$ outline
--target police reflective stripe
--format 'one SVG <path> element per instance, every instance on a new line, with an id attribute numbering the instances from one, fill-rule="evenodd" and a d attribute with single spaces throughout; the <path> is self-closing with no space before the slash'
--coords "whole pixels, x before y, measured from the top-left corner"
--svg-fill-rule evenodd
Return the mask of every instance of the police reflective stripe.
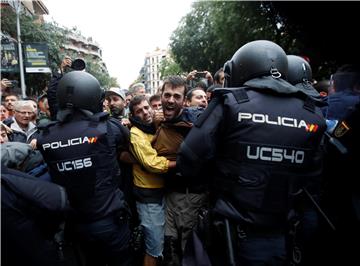
<path id="1" fill-rule="evenodd" d="M 305 152 L 301 150 L 290 149 L 282 148 L 276 148 L 259 146 L 253 147 L 249 145 L 247 145 L 246 152 L 247 159 L 258 160 L 277 162 L 282 162 L 286 160 L 291 163 L 301 164 L 304 163 L 305 156 Z"/>
<path id="2" fill-rule="evenodd" d="M 277 116 L 271 117 L 270 118 L 268 114 L 250 113 L 239 112 L 238 115 L 238 121 L 241 122 L 244 120 L 250 120 L 256 123 L 261 123 L 275 125 L 284 126 L 289 127 L 302 128 L 308 129 L 307 123 L 303 120 L 299 120 L 295 118 Z"/>
<path id="3" fill-rule="evenodd" d="M 91 144 L 92 143 L 96 143 L 97 139 L 97 137 L 90 137 L 84 136 L 86 137 L 79 137 L 66 140 L 62 141 L 57 141 L 49 143 L 46 143 L 42 144 L 42 149 L 43 147 L 44 151 L 49 148 L 54 149 L 63 148 L 82 144 L 87 143 Z"/>
<path id="4" fill-rule="evenodd" d="M 81 218 L 85 221 L 95 220 L 108 215 L 119 209 L 124 208 L 123 195 L 122 191 L 118 189 L 119 176 L 121 172 L 117 160 L 117 146 L 126 144 L 126 136 L 117 125 L 101 114 L 100 116 L 77 118 L 71 121 L 64 123 L 59 123 L 49 128 L 48 133 L 42 133 L 38 139 L 38 146 L 48 164 L 53 181 L 64 186 L 69 196 L 70 203 L 77 212 L 81 213 Z M 111 131 L 106 127 L 111 123 Z"/>
<path id="5" fill-rule="evenodd" d="M 321 163 L 318 154 L 318 146 L 325 127 L 320 110 L 316 106 L 316 113 L 309 112 L 304 106 L 304 100 L 289 94 L 279 97 L 274 93 L 261 93 L 257 90 L 247 89 L 246 92 L 249 98 L 247 102 L 238 104 L 230 93 L 226 94 L 223 103 L 226 116 L 223 116 L 223 128 L 220 144 L 217 146 L 216 187 L 219 191 L 219 195 L 226 199 L 230 199 L 235 206 L 240 206 L 241 210 L 253 211 L 257 213 L 266 213 L 270 216 L 253 216 L 255 224 L 276 225 L 288 210 L 289 204 L 287 195 L 297 190 L 299 186 L 318 175 Z"/>
<path id="6" fill-rule="evenodd" d="M 57 168 L 60 172 L 77 170 L 79 169 L 91 167 L 93 164 L 93 163 L 90 157 L 86 157 L 88 158 L 72 160 L 63 162 L 60 162 L 56 163 L 57 167 Z"/>

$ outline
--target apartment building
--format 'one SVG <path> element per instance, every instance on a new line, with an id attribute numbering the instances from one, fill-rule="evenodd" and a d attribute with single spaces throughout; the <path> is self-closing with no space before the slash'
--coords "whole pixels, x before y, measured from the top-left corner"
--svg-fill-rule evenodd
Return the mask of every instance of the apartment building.
<path id="1" fill-rule="evenodd" d="M 89 59 L 89 55 L 93 60 L 98 60 L 101 62 L 102 70 L 107 72 L 105 63 L 102 60 L 102 51 L 99 44 L 90 37 L 87 38 L 83 36 L 79 33 L 73 33 L 68 35 L 67 36 L 67 41 L 63 48 L 64 48 L 65 53 L 67 53 L 76 57 Z"/>
<path id="2" fill-rule="evenodd" d="M 99 44 L 90 37 L 86 38 L 80 34 L 73 33 L 67 36 L 67 43 L 63 46 L 65 53 L 68 51 L 72 54 L 76 54 L 78 58 L 79 57 L 84 58 L 90 55 L 94 59 L 98 59 L 102 62 L 102 51 Z M 39 24 L 44 22 L 43 15 L 49 15 L 49 11 L 45 5 L 42 0 L 25 1 L 1 0 L 1 7 L 11 7 L 15 12 L 19 4 L 21 5 L 21 9 L 25 14 L 32 15 L 37 15 Z M 106 69 L 105 63 L 102 63 L 102 67 Z"/>
<path id="3" fill-rule="evenodd" d="M 141 77 L 146 89 L 147 93 L 154 94 L 156 93 L 157 89 L 161 86 L 162 82 L 160 74 L 160 64 L 163 58 L 169 57 L 169 53 L 167 49 L 164 49 L 156 48 L 155 51 L 146 53 L 144 64 L 140 72 Z"/>
<path id="4" fill-rule="evenodd" d="M 25 12 L 26 14 L 31 15 L 38 15 L 41 22 L 42 20 L 43 22 L 43 15 L 47 15 L 50 13 L 49 12 L 43 1 L 40 0 L 36 1 L 35 0 L 31 1 L 23 1 L 17 0 L 19 1 L 9 0 L 1 0 L 1 7 L 4 7 L 9 6 L 14 9 L 14 12 L 16 10 L 18 5 L 20 4 L 21 6 L 21 10 Z"/>

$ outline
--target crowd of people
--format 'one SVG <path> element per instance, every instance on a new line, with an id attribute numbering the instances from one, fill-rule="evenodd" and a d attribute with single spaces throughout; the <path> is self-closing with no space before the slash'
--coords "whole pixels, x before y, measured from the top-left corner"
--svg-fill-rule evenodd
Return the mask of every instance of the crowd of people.
<path id="1" fill-rule="evenodd" d="M 10 84 L 6 79 L 1 80 L 2 97 L 1 116 L 2 264 L 7 265 L 145 265 L 312 265 L 334 262 L 349 264 L 359 262 L 356 252 L 360 234 L 360 185 L 355 173 L 358 143 L 360 92 L 360 68 L 356 65 L 341 66 L 329 79 L 329 83 L 313 82 L 311 64 L 300 56 L 286 54 L 280 46 L 270 41 L 261 40 L 246 43 L 213 75 L 208 71 L 191 70 L 187 76 L 167 76 L 155 96 L 147 94 L 144 83 L 133 84 L 127 91 L 116 86 L 104 91 L 95 77 L 83 70 L 72 69 L 72 59 L 66 56 L 53 76 L 47 92 L 34 98 L 23 99 L 9 88 Z"/>

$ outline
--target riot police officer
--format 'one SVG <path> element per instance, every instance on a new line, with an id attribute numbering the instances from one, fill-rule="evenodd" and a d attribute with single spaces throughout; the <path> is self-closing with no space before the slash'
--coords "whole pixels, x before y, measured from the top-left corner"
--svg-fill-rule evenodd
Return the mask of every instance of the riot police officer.
<path id="1" fill-rule="evenodd" d="M 225 88 L 214 90 L 214 98 L 206 110 L 199 118 L 181 146 L 177 163 L 183 175 L 191 175 L 195 178 L 202 169 L 213 167 L 212 175 L 213 191 L 215 196 L 214 213 L 223 219 L 227 243 L 228 265 L 283 265 L 286 261 L 285 235 L 287 226 L 287 216 L 292 206 L 292 198 L 309 182 L 316 180 L 321 171 L 319 149 L 321 139 L 326 126 L 320 110 L 302 89 L 297 88 L 285 81 L 288 69 L 287 56 L 281 47 L 270 41 L 260 40 L 248 43 L 241 47 L 224 67 L 226 77 Z"/>
<path id="2" fill-rule="evenodd" d="M 50 240 L 51 240 L 63 218 L 64 214 L 67 209 L 67 196 L 64 188 L 55 184 L 45 181 L 39 179 L 17 170 L 8 168 L 14 166 L 12 160 L 4 157 L 9 154 L 3 152 L 1 156 L 1 248 L 2 257 L 1 261 L 3 265 L 14 266 L 21 265 L 38 266 L 61 265 L 57 255 L 55 247 Z"/>
<path id="3" fill-rule="evenodd" d="M 88 73 L 79 71 L 74 71 L 64 75 L 59 83 L 57 91 L 57 98 L 60 110 L 57 117 L 59 121 L 52 122 L 41 131 L 37 145 L 48 165 L 51 176 L 55 182 L 64 186 L 68 192 L 70 204 L 73 209 L 70 223 L 74 239 L 84 253 L 85 265 L 130 265 L 129 244 L 130 232 L 127 219 L 127 206 L 125 202 L 123 193 L 118 187 L 116 178 L 121 174 L 117 161 L 118 153 L 128 145 L 129 132 L 117 120 L 110 118 L 107 113 L 101 112 L 104 94 L 97 79 Z"/>
<path id="4" fill-rule="evenodd" d="M 355 64 L 346 64 L 341 66 L 337 70 L 330 78 L 330 88 L 329 95 L 327 99 L 328 106 L 324 107 L 322 111 L 327 120 L 341 120 L 345 118 L 349 114 L 356 104 L 360 102 L 360 91 L 359 87 L 360 75 L 360 67 L 359 63 Z"/>
<path id="5" fill-rule="evenodd" d="M 318 245 L 317 232 L 321 223 L 321 219 L 326 217 L 326 214 L 322 213 L 325 217 L 318 215 L 318 211 L 312 201 L 315 200 L 319 203 L 320 195 L 320 184 L 315 182 L 306 187 L 307 192 L 311 191 L 311 194 L 302 193 L 296 198 L 292 214 L 291 225 L 289 232 L 288 243 L 289 250 L 292 250 L 293 257 L 292 255 L 291 261 L 296 265 L 307 265 L 312 262 L 309 260 L 314 260 L 318 251 L 315 245 Z M 315 104 L 320 107 L 322 107 L 326 105 L 321 96 L 312 85 L 312 70 L 309 62 L 300 56 L 292 55 L 287 55 L 288 63 L 288 68 L 287 81 L 291 84 L 300 89 L 306 94 L 313 99 Z"/>
<path id="6" fill-rule="evenodd" d="M 293 55 L 287 55 L 288 63 L 288 73 L 286 78 L 289 83 L 300 89 L 303 89 L 304 93 L 305 93 L 312 97 L 317 101 L 321 101 L 320 95 L 312 85 L 311 80 L 312 82 L 312 70 L 310 64 L 303 58 L 299 56 Z"/>
<path id="7" fill-rule="evenodd" d="M 322 263 L 327 264 L 331 263 L 349 265 L 360 265 L 360 259 L 358 255 L 359 250 L 360 232 L 360 180 L 358 177 L 358 162 L 360 147 L 360 141 L 359 137 L 360 127 L 360 102 L 353 107 L 348 109 L 348 113 L 343 120 L 337 122 L 333 130 L 329 132 L 331 137 L 326 139 L 325 145 L 326 149 L 324 164 L 324 188 L 322 192 L 322 205 L 336 226 L 336 231 L 330 231 L 327 226 L 322 227 L 320 232 L 322 248 L 319 256 Z M 360 80 L 357 80 L 357 86 L 360 86 Z M 339 142 L 335 145 L 334 138 Z"/>

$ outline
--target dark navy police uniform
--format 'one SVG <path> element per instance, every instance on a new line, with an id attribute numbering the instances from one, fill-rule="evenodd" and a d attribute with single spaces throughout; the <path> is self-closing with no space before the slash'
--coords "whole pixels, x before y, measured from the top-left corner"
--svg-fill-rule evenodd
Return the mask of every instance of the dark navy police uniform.
<path id="1" fill-rule="evenodd" d="M 270 77 L 263 77 L 246 82 L 247 87 L 215 90 L 215 96 L 208 108 L 199 118 L 181 146 L 177 162 L 183 175 L 191 175 L 195 178 L 204 167 L 213 167 L 213 190 L 215 197 L 215 213 L 226 218 L 233 225 L 232 240 L 238 265 L 283 265 L 286 256 L 285 241 L 285 233 L 287 225 L 287 215 L 292 206 L 292 195 L 298 193 L 303 188 L 317 182 L 321 172 L 319 145 L 326 126 L 320 110 L 311 99 L 283 80 L 276 80 Z"/>
<path id="2" fill-rule="evenodd" d="M 23 265 L 38 266 L 60 265 L 55 247 L 50 240 L 51 240 L 59 225 L 68 206 L 65 189 L 55 184 L 44 181 L 17 170 L 11 169 L 2 163 L 1 168 L 1 257 L 2 265 L 13 266 Z"/>
<path id="3" fill-rule="evenodd" d="M 53 181 L 65 187 L 69 197 L 70 205 L 75 210 L 71 218 L 75 237 L 85 254 L 86 265 L 126 265 L 130 264 L 129 245 L 130 232 L 127 221 L 127 208 L 122 191 L 118 187 L 116 178 L 121 174 L 117 161 L 117 150 L 128 145 L 128 131 L 114 119 L 108 117 L 107 113 L 100 113 L 93 115 L 86 115 L 85 112 L 75 111 L 70 121 L 63 123 L 55 122 L 47 126 L 41 133 L 38 139 L 38 148 L 48 164 Z"/>

